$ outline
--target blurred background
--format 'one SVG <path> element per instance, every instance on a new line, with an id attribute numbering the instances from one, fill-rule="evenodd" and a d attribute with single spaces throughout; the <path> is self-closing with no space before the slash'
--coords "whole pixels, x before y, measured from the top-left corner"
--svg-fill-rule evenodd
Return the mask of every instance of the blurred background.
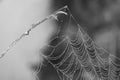
<path id="1" fill-rule="evenodd" d="M 0 52 L 1 52 L 6 49 L 7 46 L 14 40 L 30 27 L 30 25 L 38 20 L 42 20 L 42 19 L 56 10 L 66 5 L 68 6 L 71 12 L 77 21 L 81 26 L 97 44 L 103 47 L 112 54 L 118 57 L 120 57 L 120 53 L 119 49 L 120 43 L 119 44 L 120 36 L 120 27 L 119 29 L 120 24 L 119 19 L 120 21 L 120 1 L 118 0 L 0 0 L 0 48 Z M 23 39 L 11 50 L 9 52 L 4 58 L 0 60 L 0 80 L 31 80 L 36 76 L 32 74 L 41 62 L 43 60 L 42 59 L 40 55 L 40 48 L 44 46 L 43 45 L 47 43 L 48 38 L 50 37 L 50 33 L 54 30 L 53 24 L 51 24 L 48 22 L 46 22 L 36 29 L 31 32 L 29 37 L 26 37 Z M 58 76 L 56 72 L 52 66 L 46 61 L 44 61 L 43 64 L 41 71 L 37 75 L 40 80 L 59 80 Z"/>

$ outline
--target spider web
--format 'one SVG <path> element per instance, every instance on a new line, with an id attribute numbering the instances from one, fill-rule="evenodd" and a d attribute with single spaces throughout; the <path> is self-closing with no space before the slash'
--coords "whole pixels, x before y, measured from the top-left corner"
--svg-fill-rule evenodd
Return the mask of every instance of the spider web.
<path id="1" fill-rule="evenodd" d="M 62 13 L 56 16 L 55 18 L 57 21 L 58 29 L 59 29 L 51 39 L 48 45 L 46 45 L 43 51 L 44 57 L 50 63 L 51 63 L 57 72 L 60 79 L 61 80 L 120 80 L 120 59 L 112 55 L 104 49 L 103 48 L 98 46 L 89 36 L 82 28 L 77 22 L 70 12 L 70 11 L 67 6 L 59 10 L 67 14 L 62 14 Z"/>

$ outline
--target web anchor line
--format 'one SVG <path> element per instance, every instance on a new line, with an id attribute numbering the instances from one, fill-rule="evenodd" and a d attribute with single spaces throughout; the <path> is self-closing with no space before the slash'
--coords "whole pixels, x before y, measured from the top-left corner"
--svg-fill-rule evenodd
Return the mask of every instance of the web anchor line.
<path id="1" fill-rule="evenodd" d="M 31 25 L 31 28 L 30 28 L 26 31 L 19 37 L 16 39 L 9 45 L 7 49 L 3 51 L 0 55 L 0 59 L 2 59 L 14 46 L 23 38 L 29 35 L 31 31 L 37 27 L 39 26 L 37 25 L 39 25 L 52 18 L 53 18 L 57 19 L 57 15 L 62 13 L 63 14 L 67 15 L 67 13 L 60 11 L 59 10 L 66 8 L 68 7 L 66 6 L 63 7 L 57 10 L 50 15 L 46 17 L 42 20 L 39 21 Z"/>

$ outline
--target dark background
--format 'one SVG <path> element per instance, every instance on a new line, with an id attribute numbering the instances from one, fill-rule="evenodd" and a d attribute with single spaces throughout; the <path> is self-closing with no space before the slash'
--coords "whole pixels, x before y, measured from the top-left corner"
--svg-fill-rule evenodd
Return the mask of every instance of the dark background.
<path id="1" fill-rule="evenodd" d="M 120 57 L 119 44 L 120 24 L 120 6 L 120 1 L 116 0 L 52 0 L 51 8 L 52 6 L 51 12 L 52 12 L 66 5 L 68 6 L 71 12 L 77 21 L 81 26 L 89 35 L 96 43 L 104 48 L 109 52 L 114 55 L 118 57 Z M 44 61 L 44 65 L 46 65 L 42 67 L 42 69 L 41 73 L 38 74 L 38 76 L 41 75 L 41 80 L 59 80 L 59 79 L 56 72 L 52 66 L 46 61 Z"/>

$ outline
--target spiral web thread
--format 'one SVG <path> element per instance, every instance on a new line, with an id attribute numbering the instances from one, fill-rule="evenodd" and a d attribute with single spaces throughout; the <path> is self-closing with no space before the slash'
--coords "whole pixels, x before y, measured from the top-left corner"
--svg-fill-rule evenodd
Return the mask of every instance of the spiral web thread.
<path id="1" fill-rule="evenodd" d="M 52 40 L 50 40 L 49 44 L 45 46 L 45 47 L 43 50 L 44 58 L 54 67 L 57 72 L 60 79 L 61 80 L 120 80 L 120 59 L 111 54 L 101 47 L 98 46 L 89 36 L 81 27 L 76 21 L 70 12 L 71 11 L 67 8 L 69 7 L 64 7 L 64 8 L 59 11 L 61 11 L 67 14 L 60 14 L 56 16 L 56 20 L 58 21 L 58 25 L 60 26 L 59 31 L 55 34 L 58 34 L 53 38 L 52 36 Z"/>

